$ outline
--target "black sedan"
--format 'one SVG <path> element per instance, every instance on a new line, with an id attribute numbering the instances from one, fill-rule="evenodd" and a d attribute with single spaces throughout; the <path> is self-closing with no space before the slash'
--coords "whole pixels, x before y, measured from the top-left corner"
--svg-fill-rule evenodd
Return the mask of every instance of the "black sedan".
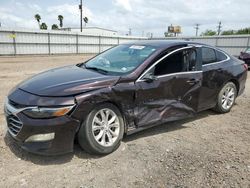
<path id="1" fill-rule="evenodd" d="M 213 109 L 220 113 L 226 113 L 230 111 L 237 97 L 243 93 L 247 76 L 247 67 L 243 62 L 216 48 L 208 45 L 182 41 L 156 41 L 150 40 L 119 45 L 110 49 L 83 63 L 54 69 L 37 75 L 21 83 L 10 92 L 5 103 L 5 109 L 8 131 L 12 138 L 24 149 L 35 153 L 49 155 L 72 152 L 75 138 L 83 149 L 90 153 L 97 154 L 108 154 L 117 149 L 124 135 L 128 135 L 152 126 L 193 116 L 198 112 L 209 109 Z"/>

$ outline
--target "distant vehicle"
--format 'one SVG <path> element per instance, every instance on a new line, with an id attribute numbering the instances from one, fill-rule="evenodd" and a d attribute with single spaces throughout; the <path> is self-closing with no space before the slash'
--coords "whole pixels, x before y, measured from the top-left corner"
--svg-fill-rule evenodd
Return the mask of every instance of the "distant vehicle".
<path id="1" fill-rule="evenodd" d="M 249 69 L 250 67 L 250 48 L 247 48 L 243 53 L 242 51 L 239 57 L 239 59 L 244 61 L 248 66 Z"/>
<path id="2" fill-rule="evenodd" d="M 120 142 L 125 134 L 131 134 L 146 128 L 172 121 L 194 116 L 198 112 L 212 108 L 221 113 L 226 113 L 230 111 L 237 97 L 243 93 L 247 76 L 247 67 L 243 62 L 212 46 L 184 41 L 158 41 L 150 40 L 118 45 L 100 54 L 84 63 L 55 69 L 41 73 L 23 82 L 11 91 L 5 104 L 5 111 L 9 133 L 21 147 L 31 152 L 48 155 L 65 153 L 73 151 L 74 141 L 76 137 L 81 147 L 89 153 L 98 154 L 109 154 L 119 147 Z"/>

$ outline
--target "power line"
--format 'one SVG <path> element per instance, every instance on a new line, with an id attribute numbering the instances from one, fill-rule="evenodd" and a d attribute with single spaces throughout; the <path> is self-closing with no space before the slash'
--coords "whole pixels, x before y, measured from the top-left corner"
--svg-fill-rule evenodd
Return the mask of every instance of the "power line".
<path id="1" fill-rule="evenodd" d="M 198 36 L 198 33 L 200 24 L 196 24 L 195 26 L 196 32 L 196 36 Z"/>
<path id="2" fill-rule="evenodd" d="M 217 25 L 218 30 L 216 31 L 218 31 L 218 35 L 220 35 L 222 27 L 222 24 L 220 20 L 218 27 Z"/>

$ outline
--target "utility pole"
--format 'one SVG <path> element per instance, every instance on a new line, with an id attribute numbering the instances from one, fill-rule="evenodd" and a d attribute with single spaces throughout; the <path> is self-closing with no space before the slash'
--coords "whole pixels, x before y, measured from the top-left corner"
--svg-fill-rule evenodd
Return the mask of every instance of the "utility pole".
<path id="1" fill-rule="evenodd" d="M 82 0 L 80 0 L 80 6 L 79 4 L 80 14 L 80 30 L 82 33 L 82 19 L 83 21 L 82 14 Z"/>
<path id="2" fill-rule="evenodd" d="M 218 35 L 220 35 L 222 27 L 222 24 L 220 20 L 218 27 L 217 25 L 218 31 Z"/>
<path id="3" fill-rule="evenodd" d="M 133 29 L 129 28 L 129 32 L 128 35 L 131 36 L 132 34 L 132 30 Z"/>
<path id="4" fill-rule="evenodd" d="M 200 24 L 196 24 L 195 26 L 196 32 L 196 36 L 198 36 L 198 33 Z"/>

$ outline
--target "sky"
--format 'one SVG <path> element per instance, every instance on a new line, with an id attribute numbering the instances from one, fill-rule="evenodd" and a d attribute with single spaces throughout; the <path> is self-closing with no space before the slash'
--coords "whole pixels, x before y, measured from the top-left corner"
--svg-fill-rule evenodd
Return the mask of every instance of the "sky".
<path id="1" fill-rule="evenodd" d="M 207 29 L 217 30 L 218 22 L 222 21 L 222 30 L 234 29 L 238 29 L 246 27 L 250 27 L 250 18 L 249 14 L 250 8 L 250 0 L 243 0 L 239 1 L 233 0 L 167 0 L 83 0 L 83 14 L 89 18 L 88 26 L 96 26 L 118 31 L 121 34 L 127 34 L 131 27 L 132 35 L 141 36 L 145 36 L 149 33 L 153 33 L 153 37 L 162 37 L 170 24 L 182 26 L 182 36 L 195 36 L 195 24 L 200 24 L 199 34 Z M 79 18 L 80 14 L 78 6 L 80 0 L 0 0 L 0 17 L 1 27 L 38 29 L 38 25 L 33 16 L 37 13 L 41 15 L 42 19 L 50 28 L 52 24 L 59 24 L 57 17 L 60 13 L 64 18 L 64 27 L 79 27 Z"/>

